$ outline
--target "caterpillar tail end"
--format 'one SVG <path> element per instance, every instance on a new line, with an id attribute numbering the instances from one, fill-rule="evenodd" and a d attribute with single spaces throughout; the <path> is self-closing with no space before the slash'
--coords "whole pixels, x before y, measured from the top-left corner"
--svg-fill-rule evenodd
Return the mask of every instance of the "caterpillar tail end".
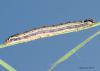
<path id="1" fill-rule="evenodd" d="M 0 44 L 0 48 L 4 48 L 8 46 L 9 45 L 4 44 Z"/>

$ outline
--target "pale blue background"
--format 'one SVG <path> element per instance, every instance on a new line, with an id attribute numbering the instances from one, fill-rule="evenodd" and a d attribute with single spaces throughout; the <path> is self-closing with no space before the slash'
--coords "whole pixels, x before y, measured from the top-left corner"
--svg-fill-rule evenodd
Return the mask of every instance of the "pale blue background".
<path id="1" fill-rule="evenodd" d="M 87 18 L 92 18 L 96 20 L 96 21 L 100 21 L 100 0 L 0 0 L 0 43 L 4 43 L 2 42 L 11 35 L 14 34 L 18 33 L 31 29 L 35 27 L 39 27 L 45 25 L 50 25 L 62 22 L 71 21 L 83 20 Z M 50 67 L 52 63 L 53 63 L 63 55 L 71 49 L 80 43 L 91 35 L 95 33 L 96 31 L 100 30 L 100 27 L 96 27 L 91 29 L 82 31 L 80 32 L 67 34 L 61 35 L 54 37 L 50 38 L 46 38 L 35 41 L 29 42 L 30 43 L 21 44 L 9 47 L 4 49 L 0 49 L 0 58 L 4 60 L 9 64 L 15 68 L 18 70 L 16 71 L 47 71 Z M 100 71 L 100 36 L 98 36 L 95 38 L 86 45 L 66 61 L 63 63 L 57 66 L 54 71 Z M 89 69 L 82 70 L 78 68 L 81 67 L 85 67 L 83 66 L 90 67 L 95 67 L 95 69 L 87 70 Z M 4 71 L 5 70 L 0 70 L 0 71 Z"/>

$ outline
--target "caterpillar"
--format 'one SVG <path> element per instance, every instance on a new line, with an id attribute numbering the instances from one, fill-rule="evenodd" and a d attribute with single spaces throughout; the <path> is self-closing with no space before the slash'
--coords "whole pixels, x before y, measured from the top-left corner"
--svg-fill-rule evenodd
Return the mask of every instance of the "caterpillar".
<path id="1" fill-rule="evenodd" d="M 4 43 L 6 44 L 10 44 L 14 43 L 12 44 L 20 43 L 21 41 L 21 43 L 30 41 L 42 38 L 47 37 L 58 35 L 62 34 L 67 33 L 78 31 L 90 28 L 93 24 L 94 26 L 95 21 L 92 19 L 87 19 L 83 21 L 69 22 L 62 24 L 64 23 L 50 26 L 45 26 L 38 28 L 33 29 L 29 31 L 28 31 L 18 34 L 13 35 L 8 38 Z"/>

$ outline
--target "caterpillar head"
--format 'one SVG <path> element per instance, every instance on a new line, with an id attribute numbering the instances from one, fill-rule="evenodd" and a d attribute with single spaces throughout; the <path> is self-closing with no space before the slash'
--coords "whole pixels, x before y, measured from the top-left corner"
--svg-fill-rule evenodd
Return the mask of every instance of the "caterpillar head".
<path id="1" fill-rule="evenodd" d="M 92 19 L 90 18 L 85 20 L 83 21 L 85 22 L 89 22 L 94 23 L 96 22 Z"/>

